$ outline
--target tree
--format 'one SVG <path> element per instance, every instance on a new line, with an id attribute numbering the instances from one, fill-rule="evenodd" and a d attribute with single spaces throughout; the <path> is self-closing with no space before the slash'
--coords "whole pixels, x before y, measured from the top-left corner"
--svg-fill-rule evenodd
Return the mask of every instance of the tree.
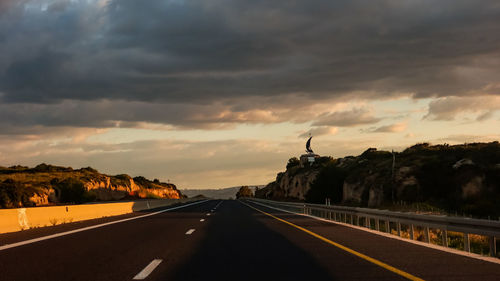
<path id="1" fill-rule="evenodd" d="M 331 163 L 322 169 L 314 181 L 312 182 L 310 190 L 306 193 L 305 198 L 307 202 L 314 203 L 324 203 L 326 198 L 330 198 L 332 203 L 337 204 L 342 201 L 343 193 L 343 184 L 346 177 L 346 172 L 342 168 L 338 167 Z"/>
<path id="2" fill-rule="evenodd" d="M 289 159 L 287 165 L 286 164 L 286 169 L 292 168 L 293 167 L 298 166 L 300 165 L 300 161 L 297 157 L 293 157 Z"/>
<path id="3" fill-rule="evenodd" d="M 67 203 L 74 203 L 79 204 L 95 200 L 92 195 L 87 192 L 82 182 L 74 178 L 68 178 L 60 182 L 55 180 L 51 183 L 60 190 L 60 202 Z"/>
<path id="4" fill-rule="evenodd" d="M 237 199 L 238 198 L 245 197 L 253 197 L 253 191 L 247 186 L 242 186 L 236 194 Z"/>
<path id="5" fill-rule="evenodd" d="M 30 197 L 34 195 L 35 191 L 33 188 L 24 185 L 19 182 L 12 179 L 7 179 L 0 183 L 0 208 L 8 208 L 24 206 L 33 206 L 33 202 L 30 202 Z"/>

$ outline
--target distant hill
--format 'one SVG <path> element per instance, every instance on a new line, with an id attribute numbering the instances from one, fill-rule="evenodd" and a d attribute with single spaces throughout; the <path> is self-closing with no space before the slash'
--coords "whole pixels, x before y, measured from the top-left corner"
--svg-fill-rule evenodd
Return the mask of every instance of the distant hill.
<path id="1" fill-rule="evenodd" d="M 0 208 L 11 208 L 47 205 L 61 203 L 81 203 L 95 201 L 126 200 L 141 198 L 178 198 L 183 197 L 174 184 L 161 182 L 156 179 L 152 181 L 140 176 L 133 178 L 125 174 L 112 176 L 100 173 L 96 170 L 90 167 L 78 169 L 74 169 L 70 167 L 62 167 L 45 164 L 41 164 L 33 168 L 22 166 L 0 167 Z"/>
<path id="2" fill-rule="evenodd" d="M 242 186 L 237 186 L 235 187 L 224 188 L 218 189 L 188 189 L 182 190 L 183 194 L 189 197 L 193 197 L 198 195 L 202 195 L 206 197 L 217 199 L 225 199 L 236 198 L 236 194 L 241 187 Z M 254 191 L 256 187 L 257 187 L 261 188 L 265 186 L 262 185 L 258 186 L 248 186 Z"/>

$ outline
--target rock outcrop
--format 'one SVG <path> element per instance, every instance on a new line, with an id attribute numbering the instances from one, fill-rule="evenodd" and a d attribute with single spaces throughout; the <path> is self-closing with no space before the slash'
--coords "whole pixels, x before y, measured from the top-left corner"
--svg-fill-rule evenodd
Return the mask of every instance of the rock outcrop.
<path id="1" fill-rule="evenodd" d="M 127 175 L 120 175 L 112 176 L 103 174 L 91 168 L 85 168 L 74 170 L 70 168 L 41 164 L 33 168 L 15 166 L 8 168 L 0 167 L 0 203 L 0 207 L 40 206 L 65 202 L 70 200 L 82 202 L 95 201 L 107 201 L 140 198 L 162 198 L 177 199 L 183 196 L 174 184 L 163 183 L 158 180 L 151 181 L 143 177 L 133 178 Z M 81 200 L 74 196 L 81 196 Z"/>
<path id="2" fill-rule="evenodd" d="M 275 182 L 271 183 L 264 188 L 256 192 L 261 197 L 277 199 L 284 199 L 303 200 L 305 199 L 305 195 L 310 188 L 319 171 L 318 167 L 307 169 L 298 167 L 294 167 L 284 172 L 278 174 Z"/>
<path id="3" fill-rule="evenodd" d="M 297 165 L 289 166 L 285 172 L 278 173 L 275 181 L 270 183 L 265 187 L 255 192 L 255 196 L 261 198 L 266 198 L 278 200 L 304 200 L 306 194 L 310 189 L 313 182 L 316 178 L 321 169 L 322 165 L 330 157 L 321 157 L 314 164 L 310 166 L 297 163 Z"/>
<path id="4" fill-rule="evenodd" d="M 372 207 L 392 204 L 394 202 L 401 202 L 409 204 L 413 202 L 424 202 L 430 205 L 449 210 L 481 215 L 486 214 L 491 215 L 500 214 L 500 171 L 499 167 L 500 157 L 500 146 L 498 142 L 457 145 L 440 145 L 418 144 L 398 153 L 381 151 L 371 148 L 360 155 L 355 157 L 351 156 L 332 160 L 328 165 L 332 166 L 345 172 L 340 188 L 335 189 L 338 194 L 332 197 L 339 198 L 336 204 Z M 325 164 L 302 168 L 292 167 L 277 176 L 276 180 L 257 192 L 256 197 L 284 200 L 304 200 L 311 187 L 324 189 L 324 193 L 332 193 L 333 185 L 329 186 L 335 179 L 322 179 L 321 183 L 313 184 L 316 178 L 319 182 L 319 175 L 327 169 Z M 323 197 L 315 203 L 325 202 Z"/>

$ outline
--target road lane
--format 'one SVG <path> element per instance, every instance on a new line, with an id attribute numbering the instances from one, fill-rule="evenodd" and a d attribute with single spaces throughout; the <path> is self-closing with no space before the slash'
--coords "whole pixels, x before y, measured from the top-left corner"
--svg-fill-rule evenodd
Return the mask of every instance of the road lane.
<path id="1" fill-rule="evenodd" d="M 71 235 L 75 233 L 86 231 L 115 224 L 120 223 L 126 222 L 147 217 L 174 210 L 187 207 L 193 205 L 202 203 L 205 201 L 195 202 L 186 204 L 182 206 L 175 207 L 169 208 L 162 210 L 151 212 L 145 214 L 122 219 L 115 220 L 103 223 L 75 229 L 67 231 L 55 233 L 53 234 L 35 238 L 27 240 L 21 241 L 15 243 L 2 245 L 0 247 L 0 251 L 21 246 L 39 242 L 45 240 L 57 238 L 62 236 Z"/>
<path id="2" fill-rule="evenodd" d="M 403 277 L 368 261 L 329 244 L 283 222 L 250 208 L 235 200 L 211 200 L 203 203 L 143 218 L 94 229 L 15 248 L 0 251 L 0 281 L 35 280 L 132 280 L 137 277 L 143 280 L 322 280 L 408 280 Z M 425 280 L 499 280 L 500 265 L 467 258 L 341 226 L 279 211 L 252 204 L 252 206 L 318 234 Z"/>
<path id="3" fill-rule="evenodd" d="M 282 212 L 272 208 L 267 208 L 261 205 L 250 203 L 252 206 L 325 237 L 331 240 L 409 273 L 427 280 L 500 280 L 500 264 L 497 264 L 421 246 L 403 241 L 384 237 L 360 230 L 337 224 L 330 223 L 308 217 Z M 277 231 L 284 232 L 289 231 L 280 226 L 269 222 L 267 226 Z"/>
<path id="4" fill-rule="evenodd" d="M 5 250 L 0 252 L 0 280 L 87 280 L 130 280 L 147 264 L 154 258 L 162 259 L 172 267 L 178 259 L 182 259 L 185 252 L 184 248 L 188 248 L 196 244 L 199 238 L 195 233 L 186 241 L 185 230 L 196 226 L 200 232 L 205 225 L 199 222 L 200 217 L 215 205 L 217 201 L 208 202 L 135 220 L 107 226 L 15 248 Z"/>
<path id="5" fill-rule="evenodd" d="M 181 203 L 149 210 L 138 211 L 126 214 L 115 216 L 99 218 L 69 223 L 60 224 L 53 226 L 34 228 L 29 229 L 17 232 L 5 233 L 0 233 L 0 246 L 6 245 L 37 238 L 62 232 L 74 230 L 82 228 L 115 221 L 125 219 L 136 217 L 162 210 L 181 206 L 185 206 L 191 203 Z"/>
<path id="6" fill-rule="evenodd" d="M 281 223 L 243 205 L 237 201 L 231 200 L 220 205 L 210 222 L 203 239 L 190 258 L 184 262 L 182 266 L 172 271 L 158 269 L 158 278 L 150 280 L 371 280 L 406 280 L 395 274 L 334 248 L 325 249 L 324 242 L 314 239 L 305 233 L 281 229 L 277 231 L 266 224 L 274 224 L 280 226 Z"/>

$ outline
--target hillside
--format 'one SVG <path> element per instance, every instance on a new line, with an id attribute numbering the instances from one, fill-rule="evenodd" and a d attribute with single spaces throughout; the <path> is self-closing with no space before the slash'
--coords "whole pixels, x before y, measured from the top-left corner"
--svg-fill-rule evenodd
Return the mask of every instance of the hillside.
<path id="1" fill-rule="evenodd" d="M 481 217 L 500 216 L 500 144 L 496 142 L 455 145 L 432 145 L 425 143 L 415 145 L 400 152 L 394 153 L 394 170 L 393 167 L 393 153 L 386 151 L 379 151 L 373 148 L 368 149 L 360 155 L 334 159 L 330 157 L 323 157 L 311 166 L 304 167 L 291 158 L 285 172 L 278 174 L 276 180 L 257 192 L 257 197 L 281 200 L 299 200 L 324 204 L 326 198 L 330 198 L 333 203 L 354 206 L 377 207 L 392 207 L 399 205 L 399 209 L 406 207 L 411 208 L 415 207 L 428 210 L 438 210 L 451 213 L 463 213 Z"/>
<path id="2" fill-rule="evenodd" d="M 38 206 L 61 203 L 79 203 L 95 201 L 105 201 L 144 198 L 179 198 L 183 196 L 175 185 L 161 182 L 156 179 L 151 181 L 143 177 L 137 177 L 133 178 L 125 174 L 112 176 L 103 174 L 92 168 L 73 169 L 69 167 L 61 167 L 44 164 L 31 168 L 22 166 L 0 167 L 0 207 L 5 208 L 32 206 Z"/>
<path id="3" fill-rule="evenodd" d="M 209 198 L 220 199 L 226 199 L 235 198 L 238 191 L 241 187 L 242 186 L 236 186 L 238 187 L 233 187 L 217 189 L 188 189 L 182 190 L 183 194 L 189 197 L 193 197 L 198 195 L 202 195 Z M 255 190 L 256 187 L 260 188 L 264 186 L 248 186 L 254 190 Z"/>

